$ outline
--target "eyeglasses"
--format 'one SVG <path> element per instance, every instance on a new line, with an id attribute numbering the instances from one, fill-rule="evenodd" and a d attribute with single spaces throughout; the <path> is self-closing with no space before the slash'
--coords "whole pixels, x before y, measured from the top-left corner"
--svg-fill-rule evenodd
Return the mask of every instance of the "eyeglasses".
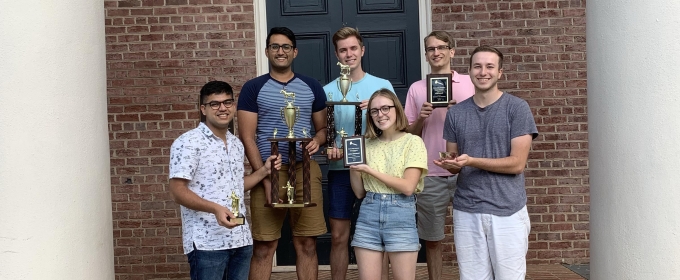
<path id="1" fill-rule="evenodd" d="M 276 44 L 270 44 L 269 46 L 268 44 L 268 49 L 274 52 L 278 52 L 279 49 L 282 48 L 285 54 L 291 51 L 294 47 L 294 46 L 287 44 L 282 45 Z"/>
<path id="2" fill-rule="evenodd" d="M 452 48 L 446 45 L 439 45 L 441 46 L 432 47 L 428 47 L 425 49 L 427 53 L 432 53 L 436 50 L 435 49 L 440 51 L 441 52 L 445 51 Z"/>
<path id="3" fill-rule="evenodd" d="M 382 112 L 384 114 L 388 114 L 390 111 L 390 109 L 396 107 L 394 106 L 383 106 L 379 108 L 380 109 L 374 108 L 369 110 L 370 115 L 374 117 L 377 116 L 378 116 L 378 112 Z"/>
<path id="4" fill-rule="evenodd" d="M 222 106 L 220 105 L 224 104 L 225 108 L 229 108 L 233 106 L 234 104 L 234 99 L 226 99 L 228 100 L 220 101 L 212 101 L 207 103 L 201 104 L 210 106 L 213 110 L 217 110 Z"/>

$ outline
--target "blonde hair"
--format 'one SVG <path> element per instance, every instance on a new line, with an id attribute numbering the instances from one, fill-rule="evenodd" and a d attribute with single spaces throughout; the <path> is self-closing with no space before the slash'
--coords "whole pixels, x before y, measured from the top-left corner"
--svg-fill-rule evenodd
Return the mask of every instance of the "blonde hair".
<path id="1" fill-rule="evenodd" d="M 373 93 L 368 102 L 369 107 L 366 111 L 367 125 L 365 136 L 368 139 L 376 138 L 382 134 L 382 130 L 379 129 L 375 124 L 372 116 L 370 116 L 370 106 L 372 102 L 376 97 L 381 96 L 390 99 L 393 103 L 395 107 L 396 118 L 395 122 L 396 130 L 399 131 L 405 132 L 408 126 L 408 122 L 402 105 L 395 93 L 385 88 L 383 88 Z"/>
<path id="2" fill-rule="evenodd" d="M 356 37 L 360 47 L 364 46 L 362 37 L 357 29 L 350 27 L 342 27 L 333 35 L 332 40 L 336 50 L 337 50 L 337 43 L 339 40 L 343 40 L 353 36 Z"/>

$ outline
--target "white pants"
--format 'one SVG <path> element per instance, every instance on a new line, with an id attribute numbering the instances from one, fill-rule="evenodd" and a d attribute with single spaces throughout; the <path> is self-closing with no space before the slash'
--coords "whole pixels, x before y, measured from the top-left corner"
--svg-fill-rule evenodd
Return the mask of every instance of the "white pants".
<path id="1" fill-rule="evenodd" d="M 512 215 L 505 217 L 488 214 L 470 213 L 457 210 L 453 211 L 454 227 L 454 239 L 461 280 L 506 280 L 525 279 L 526 271 L 526 254 L 528 250 L 528 235 L 530 231 L 530 223 L 526 205 L 523 208 Z"/>

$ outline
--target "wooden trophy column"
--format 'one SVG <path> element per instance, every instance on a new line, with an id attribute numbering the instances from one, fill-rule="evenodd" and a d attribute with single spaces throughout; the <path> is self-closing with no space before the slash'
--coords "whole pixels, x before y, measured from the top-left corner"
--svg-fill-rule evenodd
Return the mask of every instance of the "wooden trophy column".
<path id="1" fill-rule="evenodd" d="M 278 146 L 279 142 L 288 142 L 288 152 L 289 164 L 288 175 L 289 179 L 283 187 L 284 189 L 288 185 L 292 187 L 292 201 L 289 196 L 283 203 L 278 203 L 279 195 L 279 171 L 273 170 L 270 175 L 271 185 L 271 200 L 265 205 L 266 207 L 281 208 L 290 208 L 313 207 L 317 206 L 317 204 L 311 202 L 311 189 L 310 166 L 310 156 L 308 150 L 303 148 L 303 166 L 302 170 L 303 176 L 303 201 L 298 201 L 295 199 L 296 175 L 295 169 L 296 161 L 296 142 L 298 141 L 302 143 L 302 147 L 305 147 L 314 139 L 310 138 L 270 138 L 266 140 L 271 141 L 271 155 L 279 155 Z"/>

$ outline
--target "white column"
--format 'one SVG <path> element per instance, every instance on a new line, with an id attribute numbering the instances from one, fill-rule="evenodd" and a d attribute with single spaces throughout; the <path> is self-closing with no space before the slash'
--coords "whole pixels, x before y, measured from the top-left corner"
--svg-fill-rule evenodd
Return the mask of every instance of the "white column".
<path id="1" fill-rule="evenodd" d="M 677 34 L 680 29 L 680 0 L 600 0 L 587 2 L 587 43 L 588 97 L 591 209 L 591 279 L 677 279 L 680 272 L 680 153 L 680 38 Z"/>
<path id="2" fill-rule="evenodd" d="M 104 1 L 80 0 L 45 1 L 29 0 L 16 1 L 0 0 L 0 279 L 114 279 L 107 111 L 104 18 Z"/>

